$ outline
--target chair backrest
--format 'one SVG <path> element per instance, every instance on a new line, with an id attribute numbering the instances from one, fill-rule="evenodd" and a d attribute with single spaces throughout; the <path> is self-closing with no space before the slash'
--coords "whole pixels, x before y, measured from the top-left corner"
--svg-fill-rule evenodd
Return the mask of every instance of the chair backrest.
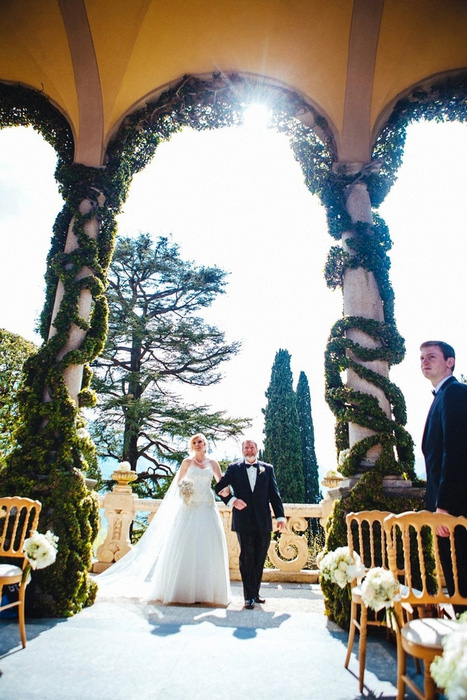
<path id="1" fill-rule="evenodd" d="M 346 516 L 347 534 L 347 543 L 351 552 L 357 552 L 360 556 L 362 563 L 367 570 L 374 567 L 381 567 L 388 568 L 387 555 L 383 522 L 387 516 L 391 515 L 390 511 L 370 510 L 365 511 L 355 512 L 350 513 Z"/>
<path id="2" fill-rule="evenodd" d="M 22 551 L 24 540 L 37 528 L 41 506 L 40 502 L 32 499 L 19 497 L 4 497 L 0 499 L 0 557 L 19 557 L 24 558 L 24 554 Z"/>
<path id="3" fill-rule="evenodd" d="M 462 566 L 465 571 L 467 551 L 464 549 L 460 560 L 458 553 L 460 536 L 467 544 L 467 518 L 425 511 L 411 511 L 387 517 L 384 522 L 390 569 L 396 577 L 401 568 L 404 572 L 404 586 L 401 592 L 401 601 L 417 605 L 442 604 L 467 605 L 467 598 L 459 592 L 459 571 Z M 440 547 L 446 546 L 449 541 L 450 547 L 454 585 L 454 591 L 451 596 L 446 589 L 441 560 Z M 439 538 L 435 532 L 441 524 L 449 528 L 449 538 Z M 444 539 L 445 545 L 440 543 Z"/>

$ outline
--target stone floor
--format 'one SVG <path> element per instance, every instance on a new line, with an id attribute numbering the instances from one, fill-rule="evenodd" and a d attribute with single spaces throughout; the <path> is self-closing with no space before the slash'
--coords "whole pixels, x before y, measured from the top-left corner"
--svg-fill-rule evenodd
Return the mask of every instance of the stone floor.
<path id="1" fill-rule="evenodd" d="M 354 700 L 364 698 L 395 699 L 396 665 L 395 646 L 378 630 L 370 631 L 364 694 L 358 692 L 357 659 L 352 655 L 349 671 L 343 668 L 348 634 L 324 617 L 321 591 L 317 584 L 263 584 L 262 592 L 268 601 L 252 611 L 244 610 L 241 584 L 233 583 L 233 600 L 227 609 L 196 606 L 162 606 L 123 601 L 101 601 L 70 618 L 33 620 L 27 622 L 27 647 L 23 650 L 20 646 L 17 621 L 0 620 L 0 700 L 7 700 L 124 700 L 180 700 L 252 698 L 258 700 L 275 697 L 285 700 Z"/>

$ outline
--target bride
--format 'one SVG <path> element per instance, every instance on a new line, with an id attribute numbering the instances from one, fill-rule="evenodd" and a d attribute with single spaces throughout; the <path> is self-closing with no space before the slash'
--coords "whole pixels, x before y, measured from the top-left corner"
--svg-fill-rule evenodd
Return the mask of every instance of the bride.
<path id="1" fill-rule="evenodd" d="M 212 479 L 219 481 L 221 474 L 219 463 L 206 456 L 207 441 L 203 434 L 199 433 L 189 439 L 190 457 L 183 461 L 158 511 L 138 543 L 116 563 L 97 577 L 98 589 L 98 598 L 121 597 L 185 604 L 204 603 L 227 606 L 231 599 L 227 545 L 221 520 L 211 487 Z"/>

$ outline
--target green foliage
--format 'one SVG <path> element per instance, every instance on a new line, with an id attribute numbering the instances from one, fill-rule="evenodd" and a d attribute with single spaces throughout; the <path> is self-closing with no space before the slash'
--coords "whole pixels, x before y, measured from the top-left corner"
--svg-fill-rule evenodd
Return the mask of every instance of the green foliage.
<path id="1" fill-rule="evenodd" d="M 302 447 L 296 399 L 292 383 L 292 374 L 290 366 L 290 355 L 287 350 L 280 349 L 276 354 L 272 368 L 270 384 L 266 392 L 267 406 L 263 411 L 265 419 L 264 433 L 265 435 L 263 456 L 266 461 L 274 465 L 279 489 L 283 500 L 290 503 L 304 503 L 305 489 L 302 455 Z"/>
<path id="2" fill-rule="evenodd" d="M 361 472 L 361 462 L 370 447 L 381 443 L 382 450 L 376 466 L 384 474 L 404 474 L 413 480 L 417 478 L 414 469 L 413 440 L 403 427 L 406 421 L 405 401 L 399 389 L 388 379 L 357 362 L 354 357 L 364 361 L 384 359 L 391 365 L 402 359 L 404 348 L 394 326 L 369 319 L 348 316 L 337 322 L 332 329 L 326 351 L 325 362 L 326 398 L 338 421 L 338 428 L 336 432 L 336 444 L 338 452 L 349 448 L 347 426 L 350 421 L 374 430 L 374 435 L 357 443 L 352 447 L 340 469 L 345 476 Z M 350 367 L 356 374 L 383 390 L 391 405 L 394 419 L 388 418 L 374 396 L 345 387 L 340 374 Z M 347 337 L 347 331 L 351 328 L 358 328 L 374 339 L 379 346 L 373 349 L 364 348 Z"/>
<path id="3" fill-rule="evenodd" d="M 375 431 L 375 436 L 359 441 L 348 453 L 341 470 L 346 476 L 361 472 L 361 462 L 370 447 L 381 443 L 382 453 L 375 466 L 383 474 L 402 474 L 416 481 L 412 439 L 405 429 L 406 419 L 405 400 L 400 390 L 386 378 L 364 366 L 362 362 L 377 360 L 387 362 L 389 367 L 402 361 L 405 354 L 404 342 L 396 328 L 394 306 L 394 294 L 389 278 L 391 240 L 386 226 L 375 210 L 373 226 L 362 222 L 352 223 L 345 209 L 346 188 L 357 180 L 367 185 L 373 207 L 378 207 L 394 182 L 402 159 L 406 130 L 409 123 L 422 118 L 439 120 L 465 120 L 467 109 L 467 83 L 464 76 L 450 79 L 427 90 L 418 89 L 398 103 L 375 144 L 372 164 L 351 175 L 338 168 L 320 185 L 319 194 L 327 209 L 331 235 L 339 239 L 344 230 L 353 233 L 347 242 L 351 250 L 350 254 L 337 245 L 331 248 L 325 271 L 327 283 L 333 289 L 341 287 L 347 269 L 363 268 L 374 275 L 382 301 L 384 316 L 384 323 L 360 317 L 347 317 L 338 321 L 331 330 L 325 357 L 326 398 L 336 417 L 336 442 L 337 454 L 349 448 L 348 423 L 352 422 Z M 393 418 L 389 419 L 381 409 L 377 400 L 369 394 L 354 391 L 343 384 L 342 373 L 349 368 L 368 382 L 383 391 L 391 407 Z M 346 337 L 351 329 L 362 331 L 375 341 L 376 349 L 367 349 Z"/>
<path id="4" fill-rule="evenodd" d="M 362 473 L 361 463 L 372 446 L 381 444 L 381 453 L 371 473 L 364 474 L 347 498 L 335 504 L 334 513 L 327 526 L 327 551 L 346 543 L 345 519 L 346 512 L 376 508 L 396 512 L 424 507 L 422 502 L 411 502 L 401 498 L 388 498 L 382 491 L 383 475 L 402 475 L 416 482 L 412 439 L 405 429 L 406 419 L 405 401 L 399 389 L 387 379 L 356 361 L 383 360 L 390 366 L 399 363 L 405 355 L 404 342 L 396 328 L 394 312 L 394 294 L 389 279 L 390 262 L 387 254 L 392 246 L 387 228 L 375 210 L 373 226 L 360 222 L 353 225 L 345 209 L 346 188 L 358 179 L 366 184 L 374 208 L 380 205 L 396 178 L 397 169 L 401 165 L 407 125 L 419 119 L 452 120 L 465 120 L 467 112 L 467 82 L 465 76 L 450 79 L 427 90 L 418 89 L 397 103 L 391 116 L 375 143 L 372 164 L 351 176 L 336 169 L 320 189 L 320 196 L 327 209 L 330 234 L 339 239 L 345 230 L 353 235 L 348 241 L 350 254 L 337 245 L 331 248 L 325 271 L 327 283 L 332 288 L 342 287 L 346 270 L 361 267 L 374 275 L 382 299 L 384 322 L 358 317 L 347 317 L 337 322 L 331 330 L 325 357 L 326 398 L 336 417 L 336 440 L 337 456 L 343 450 L 348 450 L 341 472 L 345 475 Z M 391 407 L 392 419 L 386 416 L 373 396 L 355 391 L 343 385 L 341 373 L 350 368 L 361 377 L 383 391 Z M 330 618 L 342 626 L 348 626 L 349 604 L 347 592 L 336 591 L 333 585 L 323 581 L 326 611 Z M 349 451 L 348 425 L 350 421 L 374 431 L 374 435 L 357 442 Z M 349 339 L 346 333 L 353 328 L 362 331 L 375 341 L 376 349 L 367 349 Z"/>
<path id="5" fill-rule="evenodd" d="M 209 306 L 217 295 L 225 291 L 225 273 L 216 267 L 199 267 L 180 258 L 178 246 L 161 236 L 153 244 L 148 234 L 142 234 L 136 239 L 126 238 L 118 241 L 110 268 L 107 296 L 109 307 L 109 328 L 105 349 L 92 365 L 95 369 L 94 386 L 100 398 L 92 430 L 101 455 L 129 462 L 135 471 L 140 457 L 153 468 L 143 473 L 146 480 L 153 481 L 163 474 L 170 474 L 173 468 L 168 462 L 180 461 L 185 455 L 177 449 L 177 441 L 201 430 L 212 439 L 240 434 L 249 424 L 246 419 L 231 418 L 224 412 L 213 412 L 205 405 L 189 405 L 184 398 L 174 393 L 174 385 L 208 386 L 217 383 L 221 378 L 218 367 L 238 352 L 238 343 L 226 344 L 223 332 L 202 320 L 195 312 Z"/>
<path id="6" fill-rule="evenodd" d="M 301 441 L 305 492 L 305 503 L 319 503 L 322 498 L 319 482 L 319 472 L 315 449 L 314 429 L 312 416 L 311 401 L 308 380 L 306 374 L 302 371 L 299 376 L 296 393 L 297 408 Z"/>
<path id="7" fill-rule="evenodd" d="M 91 376 L 86 366 L 103 348 L 107 326 L 107 308 L 104 292 L 106 284 L 106 266 L 109 262 L 115 229 L 115 215 L 120 203 L 119 195 L 114 199 L 113 176 L 98 169 L 71 165 L 73 146 L 71 132 L 64 119 L 41 94 L 16 86 L 10 89 L 0 86 L 1 126 L 32 125 L 57 149 L 58 161 L 56 173 L 65 202 L 63 209 L 56 219 L 46 278 L 46 301 L 41 320 L 41 332 L 46 342 L 25 361 L 21 385 L 17 394 L 19 423 L 13 448 L 0 475 L 0 491 L 6 495 L 21 495 L 39 499 L 42 503 L 39 530 L 51 529 L 60 538 L 56 563 L 47 569 L 33 574 L 33 596 L 29 595 L 31 613 L 47 616 L 66 616 L 93 602 L 96 586 L 88 577 L 92 553 L 91 545 L 97 534 L 98 502 L 87 490 L 82 473 L 95 468 L 94 446 L 83 432 L 84 421 L 75 402 L 70 395 L 64 377 L 67 367 L 84 366 L 82 386 L 78 397 L 80 406 L 92 405 L 95 398 L 89 387 Z M 89 320 L 81 318 L 78 300 L 83 290 L 88 290 L 93 301 Z M 74 327 L 85 331 L 85 338 L 78 350 L 68 349 L 68 339 Z M 63 298 L 49 334 L 53 304 L 59 281 L 63 288 Z M 71 222 L 78 245 L 78 249 L 65 252 L 65 242 Z M 87 226 L 96 223 L 100 226 L 97 240 L 88 236 Z"/>
<path id="8" fill-rule="evenodd" d="M 13 442 L 13 434 L 18 424 L 18 415 L 16 405 L 16 395 L 20 382 L 22 370 L 25 360 L 37 349 L 34 344 L 18 335 L 0 328 L 0 452 L 2 463 L 6 454 L 10 452 Z"/>

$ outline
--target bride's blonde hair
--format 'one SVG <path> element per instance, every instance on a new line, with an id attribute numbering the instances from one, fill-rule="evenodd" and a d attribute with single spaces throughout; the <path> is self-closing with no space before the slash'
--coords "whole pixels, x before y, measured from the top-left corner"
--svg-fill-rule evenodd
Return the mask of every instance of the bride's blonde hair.
<path id="1" fill-rule="evenodd" d="M 194 435 L 189 439 L 189 447 L 190 451 L 193 455 L 194 449 L 193 445 L 194 441 L 198 439 L 202 439 L 204 443 L 205 447 L 207 447 L 207 439 L 204 434 L 200 433 L 198 433 Z"/>

